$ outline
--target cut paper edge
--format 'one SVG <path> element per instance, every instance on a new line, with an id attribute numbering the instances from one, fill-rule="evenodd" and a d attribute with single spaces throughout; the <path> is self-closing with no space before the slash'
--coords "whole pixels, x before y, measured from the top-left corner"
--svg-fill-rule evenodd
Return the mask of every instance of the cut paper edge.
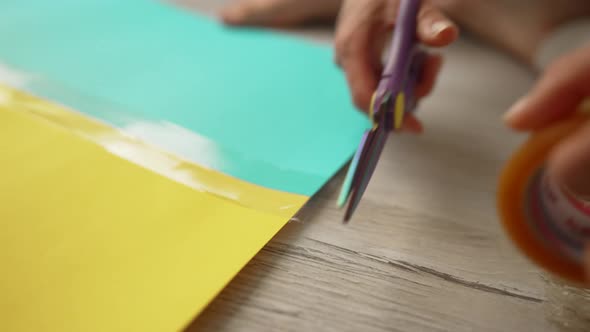
<path id="1" fill-rule="evenodd" d="M 261 187 L 306 196 L 310 196 L 317 191 L 309 192 L 295 192 L 286 188 L 294 189 L 289 183 L 307 182 L 323 183 L 325 175 L 307 170 L 286 167 L 283 163 L 276 163 L 269 159 L 259 158 L 254 158 L 232 147 L 223 146 L 214 140 L 182 126 L 162 118 L 150 117 L 136 109 L 132 110 L 127 106 L 120 105 L 96 96 L 90 96 L 72 86 L 66 86 L 61 82 L 38 76 L 12 65 L 0 61 L 0 85 L 13 88 L 43 100 L 58 101 L 60 106 L 73 113 L 90 118 L 94 121 L 117 130 L 126 137 L 140 141 L 160 151 L 164 151 L 192 164 L 196 164 L 203 168 L 210 169 Z M 255 183 L 236 174 L 236 169 L 245 168 L 250 169 L 256 169 L 267 175 L 266 179 L 258 179 Z M 276 185 L 277 177 L 283 180 L 281 187 Z"/>
<path id="2" fill-rule="evenodd" d="M 301 206 L 309 197 L 262 187 L 185 160 L 177 155 L 166 152 L 134 138 L 122 131 L 58 104 L 39 98 L 6 85 L 0 84 L 0 108 L 17 110 L 42 119 L 59 126 L 102 147 L 112 154 L 197 190 L 231 201 L 239 205 L 275 214 L 279 216 L 289 218 L 296 214 Z M 283 194 L 277 196 L 278 191 Z"/>

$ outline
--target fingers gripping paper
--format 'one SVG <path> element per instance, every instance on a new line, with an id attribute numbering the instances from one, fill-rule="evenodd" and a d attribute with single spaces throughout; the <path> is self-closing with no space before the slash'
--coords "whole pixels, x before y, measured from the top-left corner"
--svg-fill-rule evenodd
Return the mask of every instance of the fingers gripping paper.
<path id="1" fill-rule="evenodd" d="M 181 329 L 205 306 L 316 191 L 347 161 L 368 122 L 353 110 L 341 74 L 332 66 L 330 49 L 264 31 L 230 31 L 207 19 L 152 0 L 98 0 L 76 1 L 21 0 L 0 2 L 0 60 L 4 65 L 0 78 L 13 87 L 0 86 L 0 270 L 0 331 L 175 331 Z"/>

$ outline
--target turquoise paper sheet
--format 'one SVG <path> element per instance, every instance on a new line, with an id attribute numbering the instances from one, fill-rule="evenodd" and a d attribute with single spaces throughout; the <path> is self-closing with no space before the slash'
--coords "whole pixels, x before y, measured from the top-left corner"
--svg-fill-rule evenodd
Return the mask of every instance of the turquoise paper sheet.
<path id="1" fill-rule="evenodd" d="M 311 196 L 350 158 L 369 123 L 352 105 L 343 74 L 334 64 L 330 47 L 269 31 L 232 29 L 223 26 L 214 19 L 187 12 L 172 5 L 150 0 L 1 0 L 0 5 L 0 62 L 30 77 L 23 88 L 35 94 L 61 102 L 77 110 L 123 128 L 128 132 L 191 160 L 235 177 L 269 188 Z"/>

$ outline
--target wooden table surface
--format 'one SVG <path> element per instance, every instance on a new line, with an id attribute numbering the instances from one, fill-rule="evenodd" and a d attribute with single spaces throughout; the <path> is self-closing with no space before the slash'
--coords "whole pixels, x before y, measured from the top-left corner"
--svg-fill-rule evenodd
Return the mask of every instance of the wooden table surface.
<path id="1" fill-rule="evenodd" d="M 547 319 L 556 307 L 546 296 L 550 288 L 542 277 L 542 273 L 515 250 L 500 227 L 495 208 L 496 181 L 501 168 L 511 153 L 524 138 L 509 131 L 501 124 L 501 115 L 530 85 L 534 77 L 525 69 L 504 56 L 472 41 L 462 40 L 446 51 L 446 62 L 435 93 L 424 101 L 419 114 L 427 129 L 422 136 L 403 135 L 390 140 L 353 223 L 345 227 L 340 222 L 342 214 L 335 206 L 340 175 L 319 194 L 298 221 L 290 222 L 255 258 L 190 326 L 187 331 L 545 331 L 558 331 Z M 199 11 L 212 13 L 227 1 L 213 0 L 179 0 Z M 330 43 L 331 31 L 303 32 L 304 38 L 311 37 Z M 565 324 L 572 326 L 583 325 L 590 331 L 590 315 Z"/>

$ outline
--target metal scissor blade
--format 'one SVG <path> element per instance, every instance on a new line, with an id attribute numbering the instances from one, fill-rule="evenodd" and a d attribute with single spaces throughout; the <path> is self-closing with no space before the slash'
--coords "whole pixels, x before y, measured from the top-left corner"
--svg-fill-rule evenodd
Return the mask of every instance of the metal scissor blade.
<path id="1" fill-rule="evenodd" d="M 356 209 L 363 195 L 374 172 L 386 141 L 387 140 L 388 132 L 384 126 L 379 125 L 369 133 L 367 140 L 371 142 L 367 145 L 366 152 L 361 158 L 361 161 L 356 172 L 357 176 L 356 181 L 353 182 L 352 191 L 349 204 L 344 217 L 344 222 L 347 223 Z"/>
<path id="2" fill-rule="evenodd" d="M 340 207 L 344 206 L 347 202 L 350 196 L 351 191 L 358 174 L 357 171 L 359 162 L 361 159 L 362 154 L 366 149 L 368 142 L 368 138 L 370 131 L 366 131 L 363 135 L 360 143 L 351 162 L 341 189 L 337 204 Z"/>

